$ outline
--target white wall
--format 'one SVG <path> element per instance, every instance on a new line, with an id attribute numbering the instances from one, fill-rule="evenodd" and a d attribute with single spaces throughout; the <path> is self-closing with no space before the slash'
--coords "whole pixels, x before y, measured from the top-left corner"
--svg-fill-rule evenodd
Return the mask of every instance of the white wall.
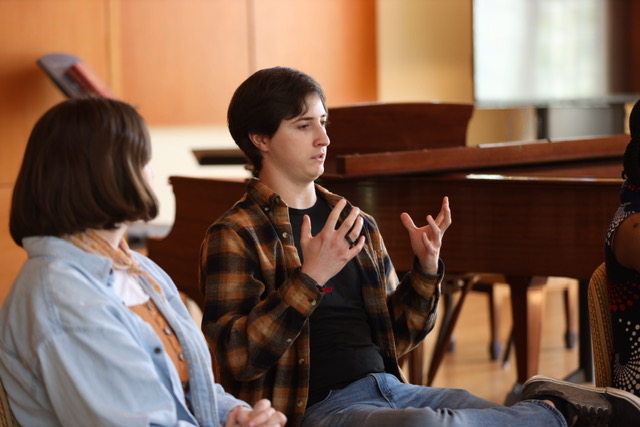
<path id="1" fill-rule="evenodd" d="M 160 212 L 157 218 L 150 223 L 157 232 L 166 233 L 174 221 L 175 211 L 175 200 L 172 188 L 169 184 L 168 178 L 173 175 L 198 177 L 225 178 L 249 177 L 250 173 L 242 166 L 200 166 L 192 152 L 193 149 L 237 148 L 226 127 L 151 127 L 150 132 L 153 152 L 151 166 L 154 172 L 154 180 L 153 187 L 160 202 Z"/>

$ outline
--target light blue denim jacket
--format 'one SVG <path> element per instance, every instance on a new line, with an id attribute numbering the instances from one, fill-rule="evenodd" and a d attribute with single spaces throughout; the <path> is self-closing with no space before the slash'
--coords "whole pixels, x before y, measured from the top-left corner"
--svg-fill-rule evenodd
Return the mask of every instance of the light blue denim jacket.
<path id="1" fill-rule="evenodd" d="M 176 370 L 153 328 L 126 307 L 114 293 L 112 264 L 110 259 L 86 252 L 57 237 L 28 237 L 22 242 L 29 255 L 0 311 L 0 374 L 17 420 L 25 426 L 211 426 L 223 425 L 228 412 L 236 406 L 247 404 L 226 393 L 219 384 L 214 383 L 209 351 L 199 328 L 191 319 L 171 279 L 154 262 L 139 254 L 134 254 L 142 265 L 157 281 L 164 290 L 164 298 L 144 281 L 143 286 L 162 312 L 180 340 L 188 362 L 190 378 L 190 395 L 194 416 L 186 409 L 183 390 Z"/>

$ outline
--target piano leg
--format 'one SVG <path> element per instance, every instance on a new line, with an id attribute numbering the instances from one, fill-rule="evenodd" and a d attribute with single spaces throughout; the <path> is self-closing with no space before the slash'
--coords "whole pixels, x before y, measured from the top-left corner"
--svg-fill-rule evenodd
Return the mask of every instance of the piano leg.
<path id="1" fill-rule="evenodd" d="M 539 373 L 539 365 L 541 334 L 541 321 L 544 279 L 540 277 L 508 276 L 506 281 L 510 284 L 511 293 L 514 339 L 516 353 L 517 373 L 516 383 L 505 399 L 505 405 L 512 405 L 521 399 L 523 383 L 531 376 Z M 588 309 L 588 280 L 580 280 L 579 290 L 579 365 L 577 370 L 567 376 L 565 380 L 578 383 L 588 383 L 593 382 L 593 364 Z"/>
<path id="2" fill-rule="evenodd" d="M 522 384 L 530 377 L 538 373 L 541 337 L 542 305 L 544 297 L 543 293 L 545 280 L 541 280 L 537 277 L 519 276 L 506 276 L 507 282 L 510 286 L 511 296 L 514 339 L 516 354 L 516 361 L 517 377 L 516 384 L 505 400 L 505 404 L 510 405 L 520 400 Z"/>

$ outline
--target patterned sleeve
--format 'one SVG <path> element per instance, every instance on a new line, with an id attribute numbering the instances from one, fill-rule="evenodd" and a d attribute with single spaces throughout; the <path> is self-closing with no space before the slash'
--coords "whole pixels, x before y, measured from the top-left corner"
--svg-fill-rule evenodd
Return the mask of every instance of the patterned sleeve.
<path id="1" fill-rule="evenodd" d="M 444 264 L 439 260 L 439 270 L 437 276 L 424 274 L 415 258 L 412 269 L 399 282 L 398 277 L 377 227 L 375 225 L 375 232 L 371 233 L 372 239 L 379 249 L 380 256 L 385 276 L 385 283 L 387 291 L 387 304 L 391 319 L 397 354 L 401 356 L 407 353 L 419 344 L 433 328 L 436 322 L 437 309 L 440 293 L 440 287 L 444 274 Z M 376 221 L 372 219 L 374 226 Z"/>
<path id="2" fill-rule="evenodd" d="M 405 277 L 401 283 L 389 297 L 388 302 L 392 318 L 394 333 L 398 355 L 402 356 L 419 344 L 433 328 L 436 322 L 437 309 L 440 293 L 440 283 L 443 275 L 439 274 L 437 278 L 426 276 L 416 265 L 412 270 Z M 424 296 L 424 292 L 417 292 L 416 288 L 434 290 L 428 297 Z"/>

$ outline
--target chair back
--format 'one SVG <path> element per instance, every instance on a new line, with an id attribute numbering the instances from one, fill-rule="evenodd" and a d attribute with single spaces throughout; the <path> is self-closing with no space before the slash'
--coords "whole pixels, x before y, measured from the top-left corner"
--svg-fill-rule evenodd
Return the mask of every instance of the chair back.
<path id="1" fill-rule="evenodd" d="M 605 265 L 603 262 L 593 273 L 589 283 L 588 294 L 588 305 L 594 363 L 595 379 L 595 384 L 599 387 L 608 387 L 612 385 L 612 377 L 611 366 L 613 347 L 613 336 Z"/>
<path id="2" fill-rule="evenodd" d="M 8 400 L 4 386 L 0 380 L 0 427 L 20 427 L 14 416 L 9 404 Z"/>

